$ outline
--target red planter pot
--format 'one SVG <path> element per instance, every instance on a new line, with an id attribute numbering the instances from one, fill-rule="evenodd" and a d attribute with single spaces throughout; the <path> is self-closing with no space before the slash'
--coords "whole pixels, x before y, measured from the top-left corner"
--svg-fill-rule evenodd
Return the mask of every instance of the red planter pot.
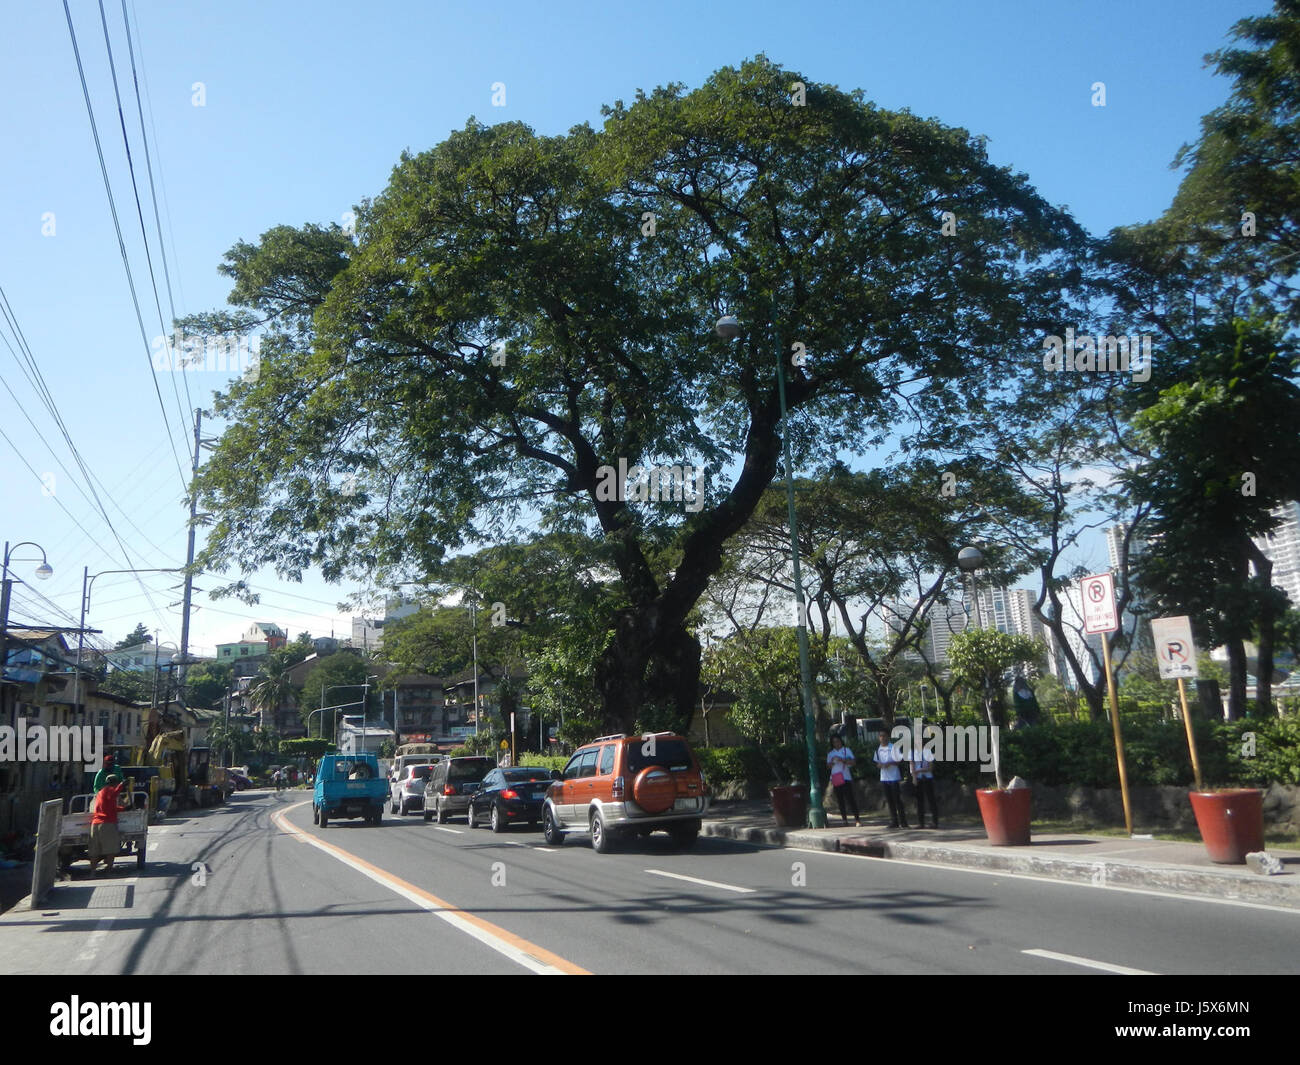
<path id="1" fill-rule="evenodd" d="M 1189 796 L 1200 832 L 1212 862 L 1223 864 L 1243 864 L 1247 853 L 1264 850 L 1263 791 L 1256 789 L 1233 789 L 1215 792 L 1190 792 Z"/>
<path id="2" fill-rule="evenodd" d="M 1007 790 L 989 789 L 976 792 L 988 839 L 993 846 L 1014 846 L 1029 845 L 1030 838 L 1031 788 L 1016 788 Z"/>

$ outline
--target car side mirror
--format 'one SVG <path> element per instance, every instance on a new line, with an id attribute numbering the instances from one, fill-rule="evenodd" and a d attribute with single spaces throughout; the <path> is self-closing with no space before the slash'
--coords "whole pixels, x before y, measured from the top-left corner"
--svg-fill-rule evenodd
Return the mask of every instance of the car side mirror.
<path id="1" fill-rule="evenodd" d="M 550 779 L 553 781 L 559 781 L 563 779 L 563 775 L 561 771 L 557 769 L 553 769 L 551 772 Z"/>

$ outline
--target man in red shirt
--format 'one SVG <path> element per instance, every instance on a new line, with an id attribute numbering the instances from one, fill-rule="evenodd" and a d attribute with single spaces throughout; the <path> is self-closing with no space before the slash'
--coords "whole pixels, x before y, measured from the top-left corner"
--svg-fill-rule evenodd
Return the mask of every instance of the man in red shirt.
<path id="1" fill-rule="evenodd" d="M 107 777 L 105 786 L 95 795 L 90 824 L 90 838 L 87 852 L 93 877 L 100 859 L 104 861 L 110 873 L 120 849 L 120 837 L 118 829 L 118 810 L 127 808 L 129 801 L 124 782 L 116 773 Z"/>

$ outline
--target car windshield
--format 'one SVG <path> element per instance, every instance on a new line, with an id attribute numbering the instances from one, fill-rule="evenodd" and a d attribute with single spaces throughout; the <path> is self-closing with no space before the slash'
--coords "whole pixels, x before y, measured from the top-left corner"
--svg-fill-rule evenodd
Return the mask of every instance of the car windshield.
<path id="1" fill-rule="evenodd" d="M 448 768 L 448 780 L 460 782 L 475 780 L 480 780 L 495 768 L 494 760 L 487 758 L 467 758 L 453 760 Z"/>
<path id="2" fill-rule="evenodd" d="M 629 744 L 628 763 L 630 772 L 635 774 L 648 767 L 657 766 L 674 771 L 689 770 L 692 764 L 690 752 L 685 741 L 680 739 L 666 739 L 654 738 L 653 745 L 648 738 L 645 742 Z"/>

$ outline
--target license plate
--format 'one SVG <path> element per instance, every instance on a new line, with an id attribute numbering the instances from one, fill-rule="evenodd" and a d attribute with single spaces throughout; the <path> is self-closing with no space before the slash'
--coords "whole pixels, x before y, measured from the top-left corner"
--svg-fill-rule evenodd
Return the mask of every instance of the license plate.
<path id="1" fill-rule="evenodd" d="M 677 798 L 674 802 L 673 811 L 693 811 L 698 809 L 698 800 L 693 798 Z"/>
<path id="2" fill-rule="evenodd" d="M 540 800 L 544 799 L 545 795 L 545 791 L 538 791 L 532 793 L 531 798 L 534 800 Z"/>

